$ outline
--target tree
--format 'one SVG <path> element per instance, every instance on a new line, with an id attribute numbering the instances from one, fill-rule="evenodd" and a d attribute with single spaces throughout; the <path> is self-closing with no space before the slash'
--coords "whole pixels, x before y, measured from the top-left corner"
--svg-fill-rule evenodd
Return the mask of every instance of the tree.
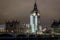
<path id="1" fill-rule="evenodd" d="M 16 29 L 16 27 L 20 22 L 16 20 L 9 21 L 9 20 L 5 22 L 6 27 L 6 31 L 7 29 L 10 33 L 12 29 L 14 32 Z"/>
<path id="2" fill-rule="evenodd" d="M 59 33 L 60 33 L 60 30 L 59 32 L 60 29 L 60 25 L 59 27 L 60 23 L 60 19 L 59 21 L 54 20 L 51 26 L 54 30 L 54 32 Z"/>

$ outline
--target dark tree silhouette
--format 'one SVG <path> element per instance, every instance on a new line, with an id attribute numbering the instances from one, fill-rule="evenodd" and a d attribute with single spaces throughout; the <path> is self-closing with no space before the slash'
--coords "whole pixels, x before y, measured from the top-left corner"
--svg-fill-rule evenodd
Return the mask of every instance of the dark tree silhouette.
<path id="1" fill-rule="evenodd" d="M 58 21 L 54 20 L 51 25 L 51 27 L 59 26 L 60 24 L 60 20 Z"/>
<path id="2" fill-rule="evenodd" d="M 9 21 L 9 20 L 5 22 L 6 28 L 6 30 L 11 30 L 9 31 L 14 30 L 16 29 L 16 24 L 17 26 L 20 22 L 16 20 Z"/>
<path id="3" fill-rule="evenodd" d="M 60 26 L 60 19 L 58 23 Z"/>

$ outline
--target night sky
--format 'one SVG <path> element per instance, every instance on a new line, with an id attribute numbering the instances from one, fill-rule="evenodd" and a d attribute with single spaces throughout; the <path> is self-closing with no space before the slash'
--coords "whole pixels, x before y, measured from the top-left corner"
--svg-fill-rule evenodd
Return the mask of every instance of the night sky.
<path id="1" fill-rule="evenodd" d="M 24 23 L 29 23 L 29 17 L 31 13 L 31 12 L 33 9 L 34 4 L 34 0 L 0 0 L 0 24 L 5 24 L 3 23 L 7 20 L 13 20 L 17 19 Z M 49 25 L 47 26 L 51 25 L 51 24 L 53 20 L 54 19 L 58 19 L 56 20 L 60 19 L 60 0 L 37 0 L 37 5 L 40 13 L 40 17 L 41 25 Z"/>

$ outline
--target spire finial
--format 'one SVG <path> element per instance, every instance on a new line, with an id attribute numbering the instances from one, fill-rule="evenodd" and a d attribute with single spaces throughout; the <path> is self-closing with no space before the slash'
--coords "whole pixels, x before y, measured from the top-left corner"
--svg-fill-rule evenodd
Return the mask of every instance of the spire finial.
<path id="1" fill-rule="evenodd" d="M 38 0 L 35 0 L 34 9 L 36 12 L 38 10 L 37 7 L 36 1 Z"/>
<path id="2" fill-rule="evenodd" d="M 38 0 L 35 0 L 35 5 L 36 3 L 36 1 Z"/>
<path id="3" fill-rule="evenodd" d="M 36 1 L 38 0 L 33 0 L 35 1 L 34 6 L 34 8 L 32 12 L 36 12 L 37 14 L 38 11 Z"/>

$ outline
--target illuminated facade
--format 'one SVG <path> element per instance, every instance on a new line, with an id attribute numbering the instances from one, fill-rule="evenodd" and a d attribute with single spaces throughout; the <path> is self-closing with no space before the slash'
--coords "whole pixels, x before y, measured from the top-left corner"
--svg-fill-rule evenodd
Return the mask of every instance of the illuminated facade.
<path id="1" fill-rule="evenodd" d="M 31 29 L 31 33 L 33 33 L 37 32 L 40 24 L 40 15 L 38 11 L 36 2 L 35 0 L 34 8 L 30 16 L 30 23 Z"/>

